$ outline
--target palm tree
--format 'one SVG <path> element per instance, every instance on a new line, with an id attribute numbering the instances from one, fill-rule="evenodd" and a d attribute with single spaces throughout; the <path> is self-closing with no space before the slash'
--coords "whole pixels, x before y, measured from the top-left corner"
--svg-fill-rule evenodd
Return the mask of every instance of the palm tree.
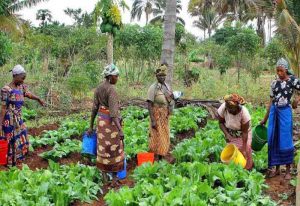
<path id="1" fill-rule="evenodd" d="M 20 1 L 16 0 L 1 0 L 0 3 L 0 30 L 1 30 L 13 33 L 20 33 L 22 30 L 21 24 L 23 23 L 23 19 L 22 21 L 19 16 L 15 14 L 14 13 L 21 10 L 26 7 L 30 7 L 35 5 L 40 2 L 44 1 L 48 1 L 46 0 L 24 0 Z"/>
<path id="2" fill-rule="evenodd" d="M 36 19 L 39 20 L 41 20 L 41 24 L 40 24 L 42 27 L 47 25 L 47 23 L 52 21 L 52 17 L 51 12 L 47 9 L 42 9 L 38 10 L 38 11 L 36 15 Z"/>
<path id="3" fill-rule="evenodd" d="M 203 18 L 199 17 L 199 20 L 195 20 L 193 23 L 193 26 L 197 28 L 198 28 L 203 31 L 204 36 L 204 40 L 206 39 L 206 35 L 207 23 Z"/>
<path id="4" fill-rule="evenodd" d="M 195 26 L 201 29 L 201 28 L 204 29 L 204 33 L 207 29 L 208 33 L 210 39 L 212 32 L 212 31 L 216 29 L 221 23 L 224 18 L 224 16 L 222 15 L 218 15 L 218 13 L 213 9 L 209 9 L 211 10 L 206 10 L 199 16 L 199 20 L 195 21 L 194 22 L 194 26 Z"/>
<path id="5" fill-rule="evenodd" d="M 154 19 L 153 17 L 150 21 L 150 23 L 163 22 L 166 9 L 166 0 L 156 0 L 155 5 L 155 7 L 153 9 L 153 13 Z M 178 14 L 180 13 L 182 9 L 181 0 L 176 0 L 176 13 Z M 180 17 L 177 17 L 177 22 L 183 25 L 185 25 L 185 21 Z"/>
<path id="6" fill-rule="evenodd" d="M 148 23 L 150 14 L 154 13 L 153 12 L 153 7 L 155 3 L 155 0 L 134 0 L 133 5 L 132 3 L 131 18 L 133 21 L 136 17 L 139 22 L 143 13 L 144 12 L 145 12 L 146 22 L 146 26 Z"/>
<path id="7" fill-rule="evenodd" d="M 174 60 L 175 46 L 175 38 L 176 18 L 176 7 L 177 3 L 176 0 L 167 0 L 166 3 L 166 9 L 164 21 L 164 35 L 162 48 L 161 61 L 163 63 L 167 63 L 168 65 L 168 72 L 166 80 L 169 85 L 172 85 L 173 75 Z"/>
<path id="8" fill-rule="evenodd" d="M 300 6 L 299 2 L 295 1 L 287 0 L 278 0 L 274 3 L 276 3 L 276 18 L 277 32 L 283 36 L 282 41 L 286 44 L 284 44 L 288 55 L 287 56 L 289 59 L 292 67 L 299 78 L 300 74 L 300 17 L 300 11 L 298 10 Z"/>

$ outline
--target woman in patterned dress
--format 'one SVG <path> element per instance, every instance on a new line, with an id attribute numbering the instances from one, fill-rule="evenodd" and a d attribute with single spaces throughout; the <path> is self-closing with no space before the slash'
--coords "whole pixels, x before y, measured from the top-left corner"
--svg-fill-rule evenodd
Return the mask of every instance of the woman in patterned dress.
<path id="1" fill-rule="evenodd" d="M 119 170 L 120 171 L 124 169 L 124 146 L 123 142 L 124 136 L 123 131 L 121 125 L 121 120 L 118 96 L 114 85 L 116 84 L 118 80 L 119 70 L 115 65 L 111 64 L 111 65 L 106 66 L 103 72 L 105 79 L 103 83 L 99 85 L 94 94 L 94 100 L 91 118 L 90 128 L 88 133 L 92 133 L 93 129 L 94 121 L 98 113 L 97 126 L 96 125 L 97 138 L 97 166 L 102 172 L 107 173 L 113 173 L 114 177 Z M 112 184 L 117 184 L 118 182 L 115 177 Z M 106 174 L 105 176 L 106 180 L 107 178 Z"/>
<path id="2" fill-rule="evenodd" d="M 172 92 L 169 86 L 165 83 L 167 67 L 166 64 L 162 64 L 160 68 L 156 70 L 156 77 L 158 82 L 151 85 L 148 91 L 147 99 L 150 118 L 149 150 L 155 154 L 158 159 L 160 159 L 168 153 L 170 144 L 170 134 L 169 121 L 169 117 L 171 113 L 171 107 L 174 102 L 174 97 Z"/>
<path id="3" fill-rule="evenodd" d="M 247 108 L 243 106 L 245 102 L 244 98 L 236 94 L 232 94 L 224 96 L 225 103 L 223 103 L 217 111 L 219 122 L 220 127 L 224 134 L 227 143 L 231 143 L 236 145 L 246 158 L 247 162 L 245 169 L 249 170 L 253 167 L 252 152 L 251 145 L 252 141 L 251 122 L 251 117 Z"/>
<path id="4" fill-rule="evenodd" d="M 289 63 L 284 59 L 282 58 L 278 60 L 276 69 L 278 78 L 271 83 L 270 100 L 265 117 L 261 122 L 263 126 L 269 118 L 268 127 L 268 160 L 269 172 L 268 176 L 273 177 L 280 174 L 280 165 L 286 165 L 285 179 L 291 179 L 290 170 L 290 166 L 293 162 L 294 157 L 293 134 L 293 124 L 291 103 L 291 99 L 295 90 L 300 90 L 300 81 L 291 74 L 289 70 Z M 297 104 L 292 104 L 293 108 L 297 108 Z M 272 166 L 276 166 L 276 170 L 272 171 Z"/>
<path id="5" fill-rule="evenodd" d="M 14 166 L 18 165 L 25 159 L 25 155 L 28 153 L 29 143 L 27 135 L 27 130 L 25 125 L 22 119 L 22 108 L 24 101 L 24 97 L 38 101 L 43 107 L 45 104 L 42 100 L 33 94 L 29 92 L 27 86 L 23 84 L 26 77 L 26 73 L 24 69 L 21 65 L 17 65 L 12 69 L 13 78 L 12 82 L 1 89 L 1 106 L 0 125 L 2 125 L 2 130 L 0 130 L 0 139 L 8 141 L 8 145 L 7 166 Z"/>

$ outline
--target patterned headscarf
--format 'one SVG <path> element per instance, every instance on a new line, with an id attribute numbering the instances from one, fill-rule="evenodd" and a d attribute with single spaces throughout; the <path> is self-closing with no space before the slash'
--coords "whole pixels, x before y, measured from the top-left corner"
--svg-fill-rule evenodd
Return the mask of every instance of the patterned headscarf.
<path id="1" fill-rule="evenodd" d="M 286 59 L 282 58 L 280 58 L 277 62 L 276 67 L 282 67 L 286 69 L 287 70 L 287 74 L 290 75 L 294 74 L 290 71 L 290 70 L 288 61 Z"/>
<path id="2" fill-rule="evenodd" d="M 229 104 L 230 105 L 234 106 L 241 105 L 245 104 L 246 102 L 244 98 L 237 94 L 232 94 L 224 96 L 224 98 L 225 102 Z"/>
<path id="3" fill-rule="evenodd" d="M 20 65 L 16 65 L 11 71 L 13 75 L 26 74 L 26 72 L 24 68 Z"/>
<path id="4" fill-rule="evenodd" d="M 164 65 L 160 66 L 156 71 L 155 74 L 158 75 L 167 75 L 167 69 L 168 69 L 166 65 Z"/>
<path id="5" fill-rule="evenodd" d="M 110 64 L 105 67 L 103 73 L 101 74 L 105 76 L 103 77 L 107 77 L 111 75 L 119 75 L 119 70 L 114 64 Z"/>

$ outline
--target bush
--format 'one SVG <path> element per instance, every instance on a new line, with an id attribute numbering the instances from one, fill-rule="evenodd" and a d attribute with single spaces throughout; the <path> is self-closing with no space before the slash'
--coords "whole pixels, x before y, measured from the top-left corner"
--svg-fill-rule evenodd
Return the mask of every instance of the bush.
<path id="1" fill-rule="evenodd" d="M 281 41 L 280 43 L 280 40 L 276 38 L 273 38 L 268 44 L 265 48 L 263 55 L 267 60 L 268 61 L 268 65 L 272 67 L 275 66 L 278 59 L 285 56 L 285 50 L 283 45 Z"/>
<path id="2" fill-rule="evenodd" d="M 1 32 L 0 33 L 0 66 L 3 66 L 7 62 L 10 57 L 12 53 L 12 43 L 8 36 L 5 33 Z"/>

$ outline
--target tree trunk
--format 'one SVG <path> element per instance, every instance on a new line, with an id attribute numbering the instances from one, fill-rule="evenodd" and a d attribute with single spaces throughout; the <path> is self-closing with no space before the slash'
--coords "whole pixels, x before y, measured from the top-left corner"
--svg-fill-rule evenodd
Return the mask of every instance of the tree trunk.
<path id="1" fill-rule="evenodd" d="M 146 11 L 146 25 L 148 25 L 149 17 L 149 15 Z"/>
<path id="2" fill-rule="evenodd" d="M 48 52 L 45 52 L 44 56 L 43 54 L 43 71 L 44 73 L 48 73 L 49 63 L 49 57 Z"/>
<path id="3" fill-rule="evenodd" d="M 204 30 L 204 41 L 206 38 L 206 30 L 204 28 L 203 32 Z"/>
<path id="4" fill-rule="evenodd" d="M 161 59 L 161 63 L 167 63 L 168 65 L 168 71 L 166 81 L 170 86 L 172 85 L 173 75 L 174 60 L 175 48 L 175 38 L 176 18 L 176 0 L 167 0 L 166 3 L 166 9 L 164 21 L 164 37 L 163 41 Z"/>
<path id="5" fill-rule="evenodd" d="M 110 33 L 108 33 L 108 37 L 107 48 L 107 62 L 108 64 L 112 64 L 113 62 L 113 35 Z"/>
<path id="6" fill-rule="evenodd" d="M 271 40 L 272 34 L 272 18 L 270 18 L 269 21 L 269 26 L 268 24 L 269 28 L 269 42 Z"/>
<path id="7" fill-rule="evenodd" d="M 212 30 L 209 28 L 208 31 L 209 39 L 211 36 Z"/>
<path id="8" fill-rule="evenodd" d="M 257 19 L 257 35 L 261 38 L 262 46 L 264 46 L 266 41 L 265 40 L 265 27 L 264 29 L 265 23 L 265 17 L 263 16 L 258 16 Z"/>

